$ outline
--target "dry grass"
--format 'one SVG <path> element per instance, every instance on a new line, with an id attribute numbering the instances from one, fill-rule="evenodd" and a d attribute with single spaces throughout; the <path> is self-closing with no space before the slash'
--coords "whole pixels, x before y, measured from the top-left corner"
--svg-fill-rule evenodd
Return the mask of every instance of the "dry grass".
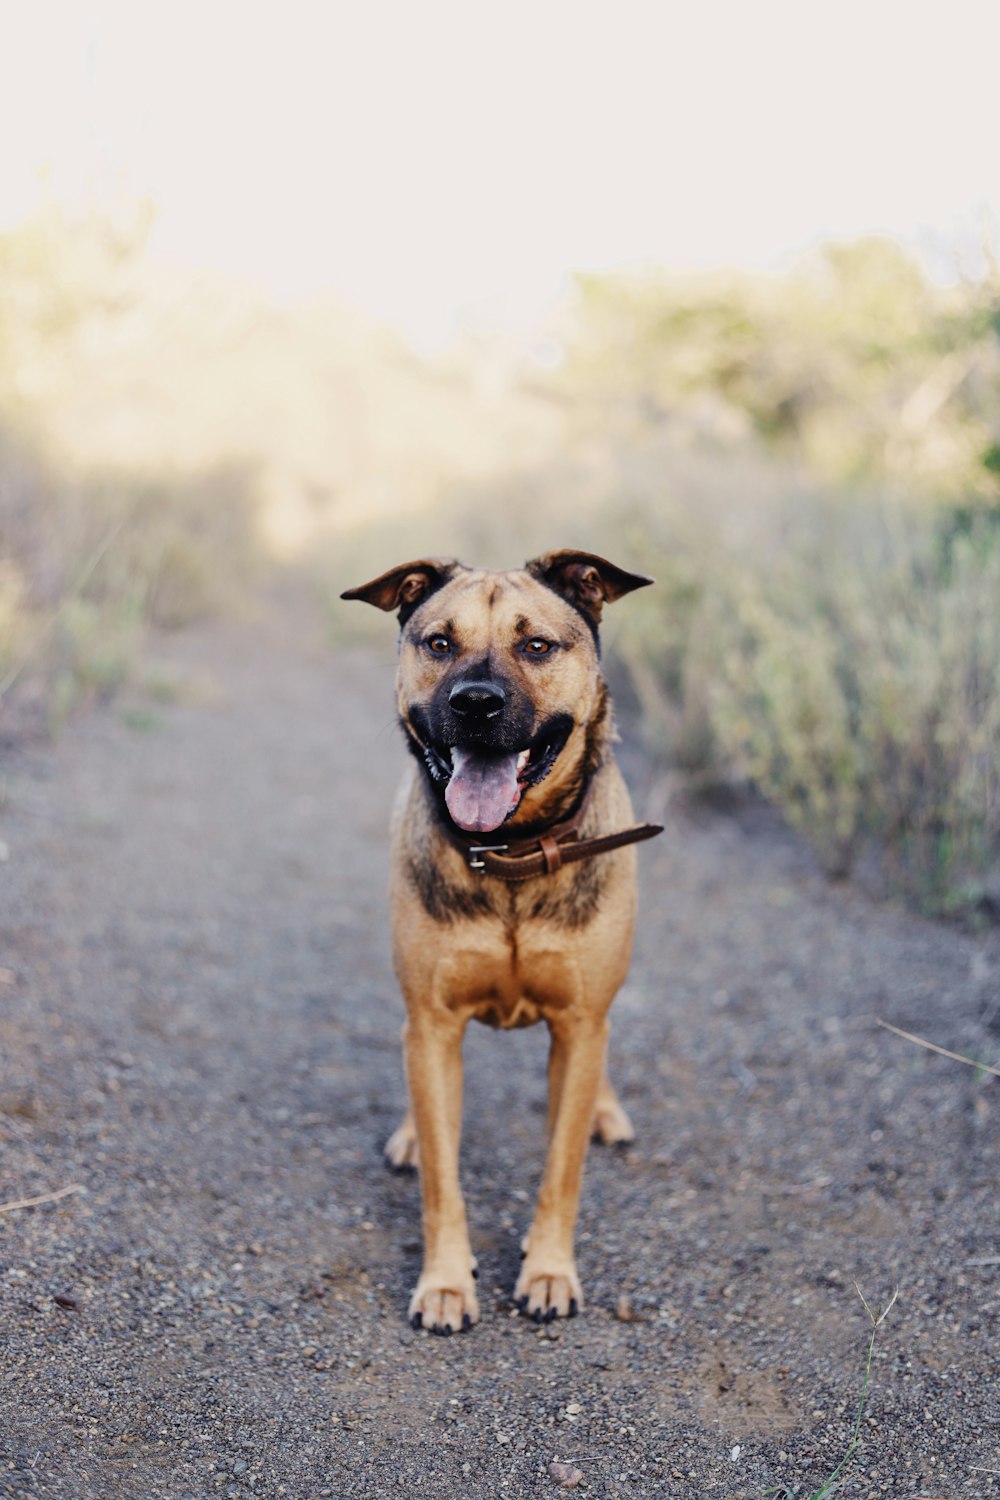
<path id="1" fill-rule="evenodd" d="M 808 1495 L 804 1500 L 827 1500 L 839 1487 L 844 1473 L 858 1446 L 862 1421 L 866 1407 L 877 1333 L 898 1298 L 899 1292 L 897 1287 L 885 1307 L 877 1306 L 874 1311 L 855 1282 L 856 1289 L 864 1307 L 871 1327 L 860 1395 L 850 1439 L 847 1448 L 839 1462 L 819 1488 Z M 769 1490 L 764 1493 L 780 1496 L 780 1500 L 792 1500 L 799 1487 L 791 1488 L 783 1485 Z"/>

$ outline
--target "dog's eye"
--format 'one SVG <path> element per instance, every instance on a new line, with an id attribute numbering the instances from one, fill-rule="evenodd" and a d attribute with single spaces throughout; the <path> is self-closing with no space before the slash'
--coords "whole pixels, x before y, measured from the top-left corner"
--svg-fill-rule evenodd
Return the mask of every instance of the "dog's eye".
<path id="1" fill-rule="evenodd" d="M 442 656 L 449 653 L 451 649 L 451 644 L 447 636 L 441 635 L 434 635 L 428 639 L 426 643 L 429 650 L 433 653 Z"/>
<path id="2" fill-rule="evenodd" d="M 540 638 L 533 638 L 524 643 L 523 650 L 526 655 L 539 656 L 549 653 L 552 649 L 552 643 Z"/>

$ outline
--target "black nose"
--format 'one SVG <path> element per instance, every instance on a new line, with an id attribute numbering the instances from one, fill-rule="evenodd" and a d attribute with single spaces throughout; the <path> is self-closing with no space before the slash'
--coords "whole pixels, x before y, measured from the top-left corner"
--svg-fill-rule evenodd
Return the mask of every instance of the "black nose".
<path id="1" fill-rule="evenodd" d="M 501 712 L 505 704 L 505 694 L 501 688 L 491 683 L 471 681 L 458 684 L 449 693 L 449 705 L 457 715 L 477 719 L 488 719 L 494 717 Z"/>

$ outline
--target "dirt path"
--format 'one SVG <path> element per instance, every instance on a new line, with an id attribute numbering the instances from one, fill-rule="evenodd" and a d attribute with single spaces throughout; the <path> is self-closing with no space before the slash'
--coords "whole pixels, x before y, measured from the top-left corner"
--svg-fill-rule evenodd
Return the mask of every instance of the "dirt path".
<path id="1" fill-rule="evenodd" d="M 447 1342 L 410 1331 L 403 1317 L 419 1254 L 417 1183 L 384 1172 L 377 1152 L 402 1106 L 397 1000 L 386 944 L 384 822 L 403 753 L 391 721 L 392 648 L 331 654 L 318 633 L 282 619 L 185 635 L 161 649 L 167 669 L 186 685 L 178 702 L 89 715 L 52 746 L 20 753 L 7 768 L 0 871 L 0 1201 L 81 1183 L 87 1192 L 0 1216 L 0 1495 L 73 1497 L 556 1496 L 549 1461 L 578 1458 L 590 1496 L 759 1497 L 771 1485 L 816 1489 L 845 1449 L 860 1387 L 868 1325 L 852 1281 L 873 1300 L 901 1291 L 879 1341 L 863 1437 L 842 1494 L 901 1499 L 1000 1495 L 998 1084 L 877 1031 L 876 1014 L 965 1052 L 1000 1053 L 1000 941 L 934 926 L 825 883 L 794 840 L 717 817 L 671 816 L 667 836 L 641 852 L 645 901 L 633 977 L 616 1004 L 612 1070 L 641 1134 L 630 1154 L 591 1152 L 578 1243 L 589 1311 L 574 1323 L 539 1331 L 514 1316 L 508 1296 L 543 1150 L 543 1035 L 471 1035 L 463 1165 L 483 1292 L 483 1325 Z M 638 773 L 637 805 L 654 812 Z"/>

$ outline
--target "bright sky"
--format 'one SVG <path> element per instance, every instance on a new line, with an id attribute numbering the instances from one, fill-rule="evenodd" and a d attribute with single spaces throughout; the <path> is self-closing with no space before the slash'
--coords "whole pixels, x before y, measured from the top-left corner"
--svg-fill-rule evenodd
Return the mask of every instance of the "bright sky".
<path id="1" fill-rule="evenodd" d="M 911 240 L 933 233 L 972 245 L 984 208 L 1000 221 L 1000 119 L 996 83 L 1000 10 L 997 0 L 554 0 L 332 0 L 325 3 L 104 0 L 0 0 L 0 224 L 14 223 L 38 201 L 41 170 L 53 195 L 75 203 L 125 193 L 152 196 L 159 210 L 152 248 L 164 259 L 236 273 L 287 299 L 331 288 L 425 344 L 442 343 L 469 307 L 516 326 L 538 310 L 573 269 L 660 262 L 671 266 L 768 265 L 821 236 L 886 230 Z"/>

